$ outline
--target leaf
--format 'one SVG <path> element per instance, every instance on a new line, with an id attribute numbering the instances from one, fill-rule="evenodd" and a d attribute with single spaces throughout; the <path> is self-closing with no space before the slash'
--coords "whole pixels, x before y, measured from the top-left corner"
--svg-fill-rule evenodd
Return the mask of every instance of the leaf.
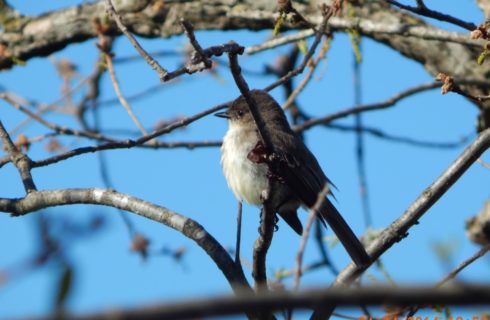
<path id="1" fill-rule="evenodd" d="M 308 49 L 307 42 L 303 39 L 298 41 L 297 40 L 297 44 L 298 48 L 303 55 L 306 55 L 308 51 Z"/>
<path id="2" fill-rule="evenodd" d="M 23 60 L 19 58 L 15 57 L 10 57 L 10 58 L 15 65 L 25 66 L 26 65 L 26 61 Z"/>
<path id="3" fill-rule="evenodd" d="M 362 62 L 362 56 L 360 48 L 361 39 L 360 35 L 358 31 L 353 29 L 349 29 L 348 32 L 349 38 L 351 42 L 352 49 L 353 49 L 357 64 Z"/>
<path id="4" fill-rule="evenodd" d="M 482 65 L 484 62 L 486 58 L 490 53 L 490 50 L 486 49 L 478 56 L 477 61 L 478 65 Z"/>
<path id="5" fill-rule="evenodd" d="M 273 36 L 277 36 L 282 25 L 284 21 L 284 14 L 282 13 L 281 12 L 278 18 L 275 23 L 273 31 Z"/>
<path id="6" fill-rule="evenodd" d="M 362 39 L 358 30 L 356 29 L 348 29 L 348 33 L 354 53 L 356 60 L 357 64 L 362 62 L 362 57 L 360 47 L 361 39 Z M 350 18 L 355 18 L 355 13 L 353 8 L 348 2 L 347 11 L 347 16 Z"/>

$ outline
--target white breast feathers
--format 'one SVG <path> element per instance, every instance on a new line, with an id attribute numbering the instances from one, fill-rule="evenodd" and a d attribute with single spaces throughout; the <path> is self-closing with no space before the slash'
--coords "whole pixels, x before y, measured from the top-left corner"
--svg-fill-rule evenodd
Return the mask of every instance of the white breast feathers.
<path id="1" fill-rule="evenodd" d="M 260 164 L 250 161 L 247 157 L 251 150 L 253 150 L 259 140 L 255 130 L 244 130 L 239 126 L 235 125 L 231 121 L 229 129 L 225 135 L 221 149 L 222 154 L 221 159 L 222 167 L 224 175 L 230 188 L 234 193 L 237 199 L 255 205 L 260 206 L 262 203 L 261 195 L 268 190 L 267 165 L 262 163 Z"/>

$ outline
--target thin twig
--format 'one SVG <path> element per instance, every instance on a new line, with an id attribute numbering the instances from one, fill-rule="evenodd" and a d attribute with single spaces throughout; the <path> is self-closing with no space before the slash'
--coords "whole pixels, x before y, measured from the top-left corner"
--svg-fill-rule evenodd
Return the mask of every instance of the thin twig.
<path id="1" fill-rule="evenodd" d="M 286 101 L 282 106 L 283 110 L 289 109 L 293 104 L 296 98 L 302 91 L 310 81 L 320 61 L 324 59 L 329 47 L 328 43 L 330 42 L 331 38 L 326 38 L 323 46 L 319 52 L 315 60 L 310 60 L 309 70 L 305 77 L 301 81 L 299 84 L 289 96 Z"/>
<path id="2" fill-rule="evenodd" d="M 398 93 L 390 98 L 384 101 L 376 103 L 360 105 L 333 113 L 324 117 L 315 118 L 310 120 L 306 121 L 300 125 L 293 128 L 297 131 L 303 131 L 317 125 L 322 124 L 328 123 L 338 119 L 346 117 L 354 114 L 384 109 L 394 106 L 396 103 L 405 98 L 421 92 L 436 88 L 440 86 L 440 83 L 436 82 L 431 82 L 424 84 L 415 86 Z"/>
<path id="3" fill-rule="evenodd" d="M 174 71 L 168 73 L 162 80 L 166 82 L 176 78 L 184 74 L 192 74 L 203 70 L 208 69 L 202 59 L 198 58 L 199 59 L 193 59 L 184 66 Z M 220 56 L 225 53 L 243 53 L 244 48 L 232 41 L 226 44 L 216 46 L 212 46 L 201 50 L 201 54 L 207 59 L 213 56 Z"/>
<path id="4" fill-rule="evenodd" d="M 307 243 L 311 228 L 317 217 L 318 212 L 323 204 L 330 189 L 327 182 L 322 189 L 318 194 L 315 203 L 308 212 L 310 212 L 309 217 L 306 224 L 301 237 L 300 244 L 296 258 L 296 266 L 294 280 L 293 289 L 298 290 L 300 285 L 300 281 L 302 274 L 302 266 L 303 258 Z"/>
<path id="5" fill-rule="evenodd" d="M 18 110 L 26 114 L 32 119 L 36 121 L 59 134 L 70 135 L 72 136 L 83 137 L 100 141 L 109 142 L 116 142 L 117 140 L 101 135 L 101 134 L 89 131 L 82 131 L 60 126 L 56 124 L 50 122 L 44 119 L 37 114 L 31 111 L 18 103 L 13 99 L 6 93 L 0 93 L 0 99 L 4 100 L 10 104 Z"/>
<path id="6" fill-rule="evenodd" d="M 461 81 L 457 84 L 453 77 L 448 75 L 444 73 L 440 73 L 436 76 L 436 80 L 441 81 L 443 84 L 441 88 L 441 94 L 445 94 L 449 92 L 453 92 L 472 100 L 478 103 L 481 103 L 485 101 L 490 100 L 490 96 L 477 95 L 477 96 L 471 94 L 465 91 L 460 87 Z"/>
<path id="7" fill-rule="evenodd" d="M 134 251 L 133 248 L 138 252 L 143 260 L 147 258 L 148 254 L 148 239 L 144 237 L 142 233 L 137 232 L 136 228 L 133 222 L 129 217 L 127 212 L 120 209 L 118 209 L 120 217 L 128 233 L 131 244 L 132 251 Z M 104 184 L 105 188 L 115 189 L 110 177 L 109 168 L 105 154 L 101 152 L 97 152 L 97 157 L 99 165 L 99 169 L 100 175 Z M 99 132 L 101 127 L 101 123 L 99 115 L 99 107 L 96 100 L 97 96 L 93 96 L 95 97 L 91 100 L 93 104 L 92 109 L 94 128 L 95 132 Z M 134 245 L 139 239 L 139 245 Z M 101 52 L 102 57 L 107 54 Z"/>
<path id="8" fill-rule="evenodd" d="M 488 245 L 483 247 L 470 257 L 464 261 L 454 269 L 450 272 L 442 279 L 436 283 L 435 288 L 439 288 L 443 286 L 453 279 L 463 270 L 467 267 L 490 251 L 490 245 Z M 420 311 L 421 306 L 414 306 L 416 307 L 411 307 L 409 312 L 406 318 L 413 316 L 419 309 Z"/>
<path id="9" fill-rule="evenodd" d="M 89 80 L 90 82 L 90 77 L 86 77 L 78 82 L 78 83 L 71 88 L 69 92 L 65 92 L 62 96 L 53 102 L 46 105 L 43 105 L 34 101 L 30 101 L 24 98 L 21 98 L 27 101 L 33 105 L 39 105 L 35 114 L 38 116 L 49 111 L 56 109 L 57 105 L 67 98 L 68 95 L 72 95 L 82 88 Z M 31 121 L 34 120 L 30 116 L 24 119 L 13 128 L 10 132 L 14 134 L 19 131 Z M 12 93 L 4 92 L 4 94 L 8 94 L 15 101 L 16 99 L 12 95 Z"/>
<path id="10" fill-rule="evenodd" d="M 138 52 L 145 60 L 159 75 L 161 82 L 165 78 L 168 73 L 163 67 L 144 50 L 132 34 L 128 31 L 127 27 L 123 24 L 122 19 L 118 13 L 117 13 L 111 0 L 106 0 L 106 10 L 111 18 L 115 21 L 118 27 L 124 35 L 128 38 L 130 42 L 135 48 Z"/>
<path id="11" fill-rule="evenodd" d="M 485 168 L 489 170 L 490 170 L 490 164 L 484 161 L 480 158 L 476 161 Z"/>
<path id="12" fill-rule="evenodd" d="M 106 48 L 104 36 L 101 34 L 99 34 L 99 47 L 104 55 L 105 61 L 114 89 L 119 100 L 121 104 L 125 109 L 128 114 L 137 127 L 143 135 L 147 135 L 147 132 L 143 126 L 134 113 L 131 107 L 128 102 L 123 95 L 117 79 L 112 61 L 112 56 L 110 52 L 106 51 Z M 106 1 L 112 1 L 108 0 Z"/>
<path id="13" fill-rule="evenodd" d="M 451 149 L 460 147 L 467 143 L 474 134 L 469 134 L 460 138 L 459 140 L 450 142 L 444 142 L 428 141 L 420 140 L 408 137 L 399 136 L 387 133 L 379 129 L 370 127 L 365 127 L 356 128 L 355 126 L 339 124 L 335 123 L 324 124 L 325 127 L 337 130 L 344 131 L 356 132 L 358 130 L 374 137 L 397 143 L 401 143 L 416 147 L 430 148 L 443 149 Z"/>
<path id="14" fill-rule="evenodd" d="M 253 46 L 245 48 L 245 54 L 250 55 L 275 48 L 276 47 L 308 38 L 314 35 L 316 31 L 309 29 L 305 30 L 302 30 L 296 33 L 279 37 L 276 37 L 266 41 L 258 45 Z"/>
<path id="15" fill-rule="evenodd" d="M 241 266 L 240 256 L 241 236 L 242 215 L 242 202 L 238 200 L 237 211 L 237 228 L 236 237 L 235 258 L 235 262 L 236 264 Z"/>
<path id="16" fill-rule="evenodd" d="M 309 50 L 305 55 L 301 64 L 295 69 L 289 72 L 284 76 L 266 87 L 262 90 L 270 91 L 280 85 L 299 74 L 302 73 L 309 62 L 321 40 L 322 37 L 325 33 L 328 21 L 332 16 L 334 12 L 333 6 L 329 7 L 324 4 L 322 8 L 321 7 L 323 17 L 322 21 L 316 32 L 316 36 Z"/>
<path id="17" fill-rule="evenodd" d="M 325 248 L 325 244 L 323 234 L 323 227 L 320 221 L 318 219 L 315 228 L 315 234 L 314 238 L 321 257 L 323 263 L 331 272 L 334 276 L 337 276 L 339 272 L 336 266 L 335 266 L 327 253 L 327 251 Z"/>
<path id="18" fill-rule="evenodd" d="M 440 82 L 436 81 L 415 86 L 407 89 L 398 93 L 384 101 L 370 104 L 359 105 L 333 113 L 323 117 L 313 118 L 304 122 L 300 125 L 294 127 L 294 131 L 301 132 L 314 126 L 329 123 L 335 120 L 353 115 L 359 113 L 385 109 L 393 106 L 400 101 L 415 94 L 436 88 L 441 86 Z M 485 82 L 477 80 L 462 80 L 458 82 L 461 84 L 489 86 L 488 82 Z"/>
<path id="19" fill-rule="evenodd" d="M 170 124 L 160 129 L 156 130 L 152 133 L 135 140 L 128 139 L 124 141 L 110 142 L 93 146 L 77 148 L 65 153 L 42 160 L 32 162 L 32 167 L 41 167 L 65 160 L 81 154 L 91 153 L 105 150 L 120 149 L 125 149 L 140 146 L 153 139 L 162 135 L 167 134 L 178 128 L 183 127 L 205 116 L 225 108 L 227 104 L 221 104 L 201 112 L 193 116 L 181 119 Z M 197 147 L 198 143 L 193 144 L 191 143 L 177 143 L 173 145 L 170 143 L 158 142 L 154 144 L 148 145 L 148 148 L 158 148 L 158 146 L 165 147 L 183 147 L 181 146 Z M 217 146 L 219 142 L 202 143 L 201 146 Z"/>
<path id="20" fill-rule="evenodd" d="M 358 176 L 359 190 L 362 206 L 365 228 L 369 228 L 372 224 L 372 217 L 369 204 L 369 195 L 367 183 L 366 163 L 365 156 L 365 144 L 364 133 L 361 129 L 363 125 L 362 114 L 359 113 L 354 116 L 356 141 L 355 146 L 356 161 Z M 353 56 L 353 80 L 354 102 L 355 105 L 361 105 L 362 101 L 361 63 L 360 59 L 362 50 L 360 38 L 352 36 L 352 41 L 359 51 L 359 59 L 354 51 Z"/>
<path id="21" fill-rule="evenodd" d="M 198 60 L 199 62 L 203 62 L 206 68 L 211 68 L 212 66 L 212 62 L 206 54 L 195 37 L 194 30 L 194 29 L 191 23 L 183 19 L 180 20 L 181 25 L 185 32 L 185 33 L 189 39 L 190 42 L 195 51 L 196 56 L 192 59 L 194 64 L 196 64 Z"/>
<path id="22" fill-rule="evenodd" d="M 388 3 L 398 7 L 405 10 L 424 16 L 435 19 L 441 21 L 447 22 L 461 27 L 467 30 L 472 31 L 478 27 L 476 25 L 470 22 L 467 22 L 453 16 L 436 11 L 427 8 L 425 4 L 421 0 L 417 0 L 417 6 L 410 6 L 402 4 L 397 1 L 391 0 L 384 0 Z"/>

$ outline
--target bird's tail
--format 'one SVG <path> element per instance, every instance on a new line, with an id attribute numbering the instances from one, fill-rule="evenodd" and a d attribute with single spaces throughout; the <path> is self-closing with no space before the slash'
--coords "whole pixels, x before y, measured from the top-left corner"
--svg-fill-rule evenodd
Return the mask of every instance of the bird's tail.
<path id="1" fill-rule="evenodd" d="M 357 266 L 362 267 L 368 266 L 371 262 L 371 260 L 364 247 L 353 232 L 352 230 L 332 203 L 327 199 L 325 199 L 319 211 L 319 216 L 320 220 L 325 220 L 331 228 L 350 256 L 351 258 Z"/>

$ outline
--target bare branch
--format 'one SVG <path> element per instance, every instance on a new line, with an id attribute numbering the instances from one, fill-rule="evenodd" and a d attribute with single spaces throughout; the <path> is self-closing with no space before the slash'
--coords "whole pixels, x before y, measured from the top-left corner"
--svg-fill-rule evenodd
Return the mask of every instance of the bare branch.
<path id="1" fill-rule="evenodd" d="M 209 58 L 213 56 L 220 56 L 224 53 L 238 53 L 242 55 L 244 48 L 240 46 L 234 42 L 230 42 L 223 45 L 213 46 L 201 50 L 201 53 L 204 58 L 193 59 L 183 67 L 174 71 L 170 72 L 164 77 L 163 81 L 168 81 L 173 79 L 184 74 L 192 74 L 196 72 L 201 71 L 208 68 L 204 61 L 209 61 Z M 193 41 L 197 42 L 195 39 Z"/>
<path id="2" fill-rule="evenodd" d="M 15 101 L 9 94 L 5 93 L 0 93 L 0 99 L 4 100 L 10 104 L 18 110 L 26 114 L 31 118 L 43 125 L 59 134 L 70 135 L 79 137 L 83 137 L 96 140 L 108 142 L 116 142 L 117 140 L 109 138 L 98 133 L 93 132 L 89 131 L 82 131 L 60 126 L 56 124 L 49 122 L 41 117 L 37 114 L 31 111 Z"/>
<path id="3" fill-rule="evenodd" d="M 479 164 L 483 166 L 485 168 L 489 170 L 490 170 L 490 164 L 484 161 L 481 158 L 477 160 Z"/>
<path id="4" fill-rule="evenodd" d="M 490 100 L 490 95 L 473 95 L 467 92 L 461 88 L 459 84 L 455 82 L 454 78 L 444 73 L 440 73 L 436 76 L 436 80 L 441 81 L 443 84 L 441 88 L 441 94 L 445 94 L 449 92 L 453 92 L 463 96 L 472 100 L 478 103 L 484 102 L 485 101 Z"/>
<path id="5" fill-rule="evenodd" d="M 152 319 L 191 319 L 214 318 L 221 316 L 239 315 L 249 310 L 254 310 L 258 312 L 269 312 L 281 309 L 309 309 L 320 306 L 326 308 L 333 304 L 342 306 L 355 307 L 361 304 L 377 306 L 384 305 L 408 305 L 418 303 L 426 303 L 434 305 L 472 306 L 487 305 L 490 300 L 490 287 L 482 285 L 466 285 L 458 287 L 439 288 L 427 287 L 369 287 L 350 289 L 312 289 L 300 292 L 281 292 L 253 295 L 245 295 L 238 297 L 224 296 L 174 303 L 165 303 L 147 306 L 135 309 L 115 310 L 97 314 L 79 315 L 70 315 L 70 319 L 78 320 L 129 319 L 147 320 Z"/>
<path id="6" fill-rule="evenodd" d="M 268 250 L 272 242 L 274 232 L 276 215 L 275 210 L 271 205 L 271 199 L 265 199 L 261 212 L 261 221 L 259 229 L 259 236 L 254 243 L 253 258 L 253 270 L 252 274 L 255 281 L 255 285 L 256 289 L 259 293 L 268 291 L 266 267 L 267 269 L 266 259 Z M 274 183 L 270 183 L 268 194 L 271 195 L 275 187 Z"/>
<path id="7" fill-rule="evenodd" d="M 195 37 L 193 25 L 187 21 L 183 19 L 181 19 L 181 24 L 192 46 L 195 50 L 195 52 L 199 56 L 195 58 L 198 59 L 202 62 L 203 62 L 206 68 L 211 68 L 212 64 L 212 62 L 202 48 Z"/>
<path id="8" fill-rule="evenodd" d="M 108 189 L 61 189 L 59 190 L 35 191 L 28 194 L 23 198 L 17 199 L 12 199 L 0 198 L 0 211 L 10 213 L 14 216 L 20 216 L 46 208 L 55 206 L 79 204 L 91 204 L 108 206 L 131 212 L 163 224 L 181 233 L 198 244 L 210 257 L 216 264 L 223 273 L 236 293 L 252 292 L 245 277 L 239 268 L 237 268 L 233 260 L 224 248 L 199 224 L 193 220 L 163 207 L 158 206 L 140 199 Z"/>
<path id="9" fill-rule="evenodd" d="M 160 129 L 156 130 L 152 133 L 135 140 L 130 140 L 130 139 L 123 141 L 110 142 L 93 146 L 83 147 L 74 149 L 62 154 L 58 155 L 42 160 L 32 162 L 32 167 L 40 167 L 48 165 L 74 157 L 83 154 L 96 152 L 106 150 L 130 148 L 143 145 L 150 140 L 162 135 L 167 134 L 178 128 L 183 127 L 205 116 L 220 110 L 226 107 L 226 104 L 221 104 L 201 112 L 193 116 L 181 119 L 170 124 Z M 159 143 L 148 145 L 149 148 L 159 148 L 157 146 L 180 147 L 186 144 L 178 143 L 172 146 L 172 143 L 157 142 Z M 212 142 L 207 146 L 216 146 L 219 142 Z M 202 144 L 206 145 L 209 143 L 204 143 Z M 192 149 L 192 142 L 190 146 Z M 198 143 L 194 144 L 197 146 Z"/>
<path id="10" fill-rule="evenodd" d="M 467 267 L 490 251 L 490 245 L 486 245 L 479 250 L 469 258 L 463 262 L 450 272 L 441 280 L 434 286 L 438 288 L 442 287 L 446 284 L 452 280 L 463 270 Z M 416 307 L 412 307 L 407 317 L 412 316 L 422 307 L 418 306 Z"/>
<path id="11" fill-rule="evenodd" d="M 330 188 L 326 182 L 323 188 L 317 196 L 317 200 L 310 210 L 310 214 L 302 234 L 300 242 L 300 246 L 297 253 L 296 258 L 296 268 L 294 276 L 294 284 L 293 286 L 294 290 L 298 290 L 300 285 L 300 279 L 302 275 L 303 268 L 302 267 L 303 258 L 307 243 L 311 228 L 317 217 L 318 211 L 323 205 L 330 190 Z"/>
<path id="12" fill-rule="evenodd" d="M 280 85 L 299 74 L 302 73 L 309 62 L 321 40 L 325 33 L 329 19 L 333 16 L 335 10 L 334 8 L 323 5 L 321 11 L 323 18 L 317 31 L 315 32 L 316 34 L 315 38 L 309 50 L 305 55 L 301 64 L 295 69 L 289 72 L 285 75 L 273 83 L 264 88 L 265 91 L 270 91 Z"/>
<path id="13" fill-rule="evenodd" d="M 36 187 L 31 174 L 31 160 L 17 148 L 11 139 L 3 124 L 0 119 L 0 137 L 6 150 L 9 155 L 10 161 L 14 164 L 18 171 L 22 180 L 25 190 L 28 194 L 36 190 Z"/>
<path id="14" fill-rule="evenodd" d="M 119 29 L 121 30 L 138 52 L 145 60 L 159 75 L 162 82 L 168 73 L 165 69 L 161 67 L 159 63 L 150 56 L 141 46 L 131 33 L 127 29 L 127 27 L 123 24 L 122 19 L 118 13 L 117 13 L 111 0 L 106 0 L 106 9 L 111 18 L 115 21 Z"/>
<path id="15" fill-rule="evenodd" d="M 418 93 L 440 87 L 440 82 L 431 82 L 429 83 L 423 84 L 415 86 L 398 93 L 384 101 L 376 103 L 360 105 L 333 113 L 324 117 L 315 118 L 304 122 L 294 128 L 295 131 L 300 132 L 317 125 L 329 123 L 335 120 L 359 113 L 385 109 L 393 106 L 403 99 Z M 484 82 L 467 80 L 469 81 L 460 81 L 463 83 L 482 83 Z"/>
<path id="16" fill-rule="evenodd" d="M 430 141 L 415 139 L 413 138 L 395 135 L 388 133 L 376 128 L 363 126 L 364 127 L 356 128 L 356 126 L 339 124 L 335 123 L 324 124 L 325 127 L 337 130 L 344 131 L 349 131 L 353 132 L 360 131 L 364 133 L 369 134 L 374 137 L 397 143 L 401 143 L 416 147 L 428 148 L 443 149 L 451 149 L 460 147 L 466 144 L 469 140 L 475 134 L 469 134 L 462 137 L 454 141 L 444 142 Z"/>
<path id="17" fill-rule="evenodd" d="M 267 190 L 268 198 L 264 200 L 261 212 L 261 222 L 259 230 L 259 236 L 254 244 L 253 263 L 253 276 L 255 280 L 256 287 L 259 292 L 267 290 L 266 259 L 267 252 L 272 241 L 275 223 L 275 209 L 271 205 L 271 201 L 274 187 L 274 183 L 270 179 L 269 190 Z M 257 127 L 259 136 L 264 146 L 267 155 L 273 154 L 274 148 L 270 134 L 262 117 L 258 110 L 258 106 L 254 98 L 251 96 L 248 85 L 241 74 L 241 69 L 238 63 L 237 53 L 229 52 L 229 58 L 230 68 L 236 84 L 246 101 Z"/>
<path id="18" fill-rule="evenodd" d="M 397 1 L 391 0 L 384 0 L 387 2 L 402 9 L 424 16 L 432 18 L 441 21 L 448 22 L 455 25 L 459 26 L 470 31 L 471 31 L 477 28 L 477 26 L 471 22 L 467 22 L 452 16 L 436 11 L 429 9 L 425 5 L 422 0 L 417 0 L 417 6 L 415 7 L 401 4 Z"/>
<path id="19" fill-rule="evenodd" d="M 99 47 L 103 53 L 108 71 L 117 97 L 119 99 L 120 103 L 124 108 L 136 126 L 140 131 L 143 135 L 147 135 L 147 132 L 143 126 L 134 113 L 131 107 L 128 102 L 125 98 L 120 88 L 119 83 L 116 76 L 112 60 L 111 52 L 106 51 L 105 41 L 104 37 L 101 33 L 99 36 L 100 41 L 99 42 Z M 111 0 L 106 0 L 109 2 Z"/>
<path id="20" fill-rule="evenodd" d="M 332 38 L 326 38 L 323 46 L 320 50 L 317 57 L 313 60 L 310 59 L 309 70 L 305 77 L 301 81 L 299 84 L 289 96 L 282 106 L 283 109 L 286 110 L 290 108 L 293 104 L 296 98 L 304 89 L 311 79 L 320 61 L 324 59 L 327 52 L 329 48 L 329 43 Z"/>
<path id="21" fill-rule="evenodd" d="M 490 128 L 482 131 L 473 143 L 465 149 L 463 153 L 450 165 L 442 175 L 438 178 L 426 189 L 422 193 L 400 217 L 378 235 L 375 241 L 370 244 L 367 251 L 374 261 L 384 253 L 396 243 L 408 236 L 408 231 L 413 225 L 417 224 L 419 219 L 427 212 L 434 203 L 442 197 L 442 196 L 490 146 Z M 332 286 L 335 287 L 342 287 L 350 284 L 362 274 L 364 269 L 358 267 L 352 263 L 337 276 Z M 321 319 L 328 318 L 334 308 L 321 310 L 317 309 L 312 316 L 313 319 Z"/>

